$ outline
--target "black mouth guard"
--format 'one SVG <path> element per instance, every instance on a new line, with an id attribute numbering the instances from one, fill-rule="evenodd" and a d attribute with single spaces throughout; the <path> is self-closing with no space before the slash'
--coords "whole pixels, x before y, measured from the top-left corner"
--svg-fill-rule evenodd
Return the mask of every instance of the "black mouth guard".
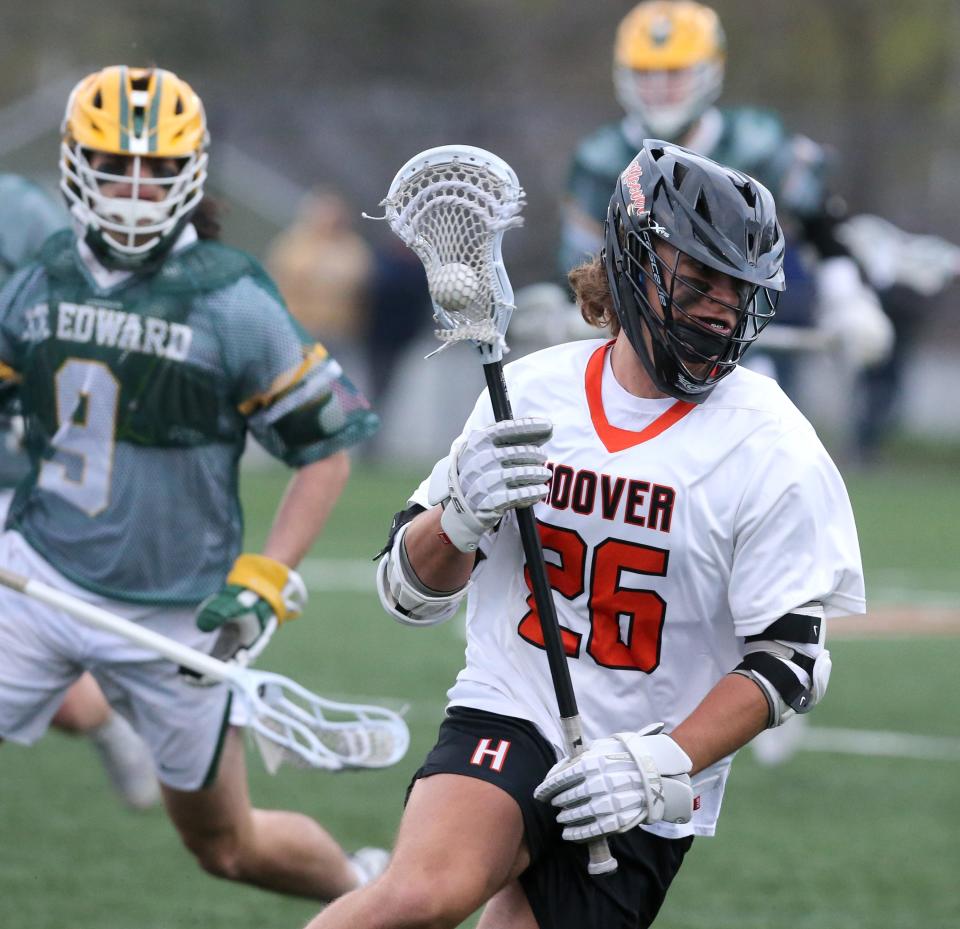
<path id="1" fill-rule="evenodd" d="M 716 360 L 726 352 L 731 340 L 731 335 L 709 332 L 702 326 L 681 320 L 675 320 L 672 327 L 672 334 L 678 343 L 677 352 L 684 362 L 697 364 Z"/>

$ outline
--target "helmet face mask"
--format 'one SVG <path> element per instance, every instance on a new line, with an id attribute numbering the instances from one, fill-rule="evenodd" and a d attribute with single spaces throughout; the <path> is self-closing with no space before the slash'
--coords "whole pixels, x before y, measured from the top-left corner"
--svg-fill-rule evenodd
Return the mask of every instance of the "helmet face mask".
<path id="1" fill-rule="evenodd" d="M 677 139 L 702 116 L 719 95 L 723 80 L 723 65 L 710 60 L 688 68 L 676 70 L 640 70 L 618 66 L 613 70 L 617 99 L 628 115 L 638 122 L 647 134 L 667 139 Z"/>
<path id="2" fill-rule="evenodd" d="M 774 314 L 778 291 L 783 289 L 782 257 L 783 241 L 770 192 L 753 180 L 677 146 L 650 139 L 621 177 L 609 207 L 603 256 L 615 310 L 626 335 L 655 386 L 665 394 L 695 403 L 704 400 L 721 379 L 729 374 Z"/>
<path id="3" fill-rule="evenodd" d="M 619 25 L 614 54 L 614 82 L 617 98 L 631 120 L 638 123 L 646 135 L 676 140 L 711 106 L 722 90 L 725 61 L 725 35 L 714 11 L 690 0 L 646 0 L 632 10 Z"/>
<path id="4" fill-rule="evenodd" d="M 64 118 L 60 161 L 61 187 L 72 215 L 97 257 L 109 267 L 135 270 L 150 266 L 163 258 L 202 199 L 207 165 L 207 135 L 202 104 L 187 84 L 169 72 L 152 69 L 132 69 L 120 66 L 107 68 L 84 79 L 72 91 Z"/>

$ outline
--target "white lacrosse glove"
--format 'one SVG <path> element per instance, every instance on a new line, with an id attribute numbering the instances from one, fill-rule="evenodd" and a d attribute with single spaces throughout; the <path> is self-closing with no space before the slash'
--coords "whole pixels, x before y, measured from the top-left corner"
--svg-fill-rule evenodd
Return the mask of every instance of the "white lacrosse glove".
<path id="1" fill-rule="evenodd" d="M 843 255 L 821 261 L 816 272 L 816 291 L 818 326 L 825 332 L 836 337 L 850 361 L 858 369 L 878 364 L 889 358 L 895 339 L 893 325 L 882 309 L 879 299 L 873 289 L 864 283 L 853 260 Z"/>
<path id="2" fill-rule="evenodd" d="M 266 556 L 247 553 L 239 556 L 229 574 L 224 588 L 201 603 L 195 616 L 198 628 L 206 632 L 220 630 L 211 652 L 212 657 L 245 666 L 253 662 L 263 651 L 279 624 L 297 618 L 305 607 L 308 595 L 304 582 L 296 571 Z"/>
<path id="3" fill-rule="evenodd" d="M 508 510 L 532 506 L 547 494 L 551 473 L 545 466 L 546 456 L 540 447 L 552 435 L 552 423 L 534 417 L 506 420 L 472 432 L 452 450 L 447 459 L 446 474 L 441 461 L 431 476 L 428 493 L 430 504 L 444 503 L 441 527 L 454 546 L 462 552 L 475 552 L 482 536 L 496 525 Z"/>
<path id="4" fill-rule="evenodd" d="M 659 822 L 688 823 L 692 817 L 694 795 L 690 780 L 691 760 L 675 741 L 663 732 L 664 724 L 655 723 L 637 732 L 622 732 L 593 741 L 584 753 L 574 758 L 565 758 L 553 767 L 535 791 L 535 798 L 559 808 L 557 820 L 563 827 L 562 838 L 572 842 L 587 842 L 599 837 L 627 831 L 639 825 Z"/>

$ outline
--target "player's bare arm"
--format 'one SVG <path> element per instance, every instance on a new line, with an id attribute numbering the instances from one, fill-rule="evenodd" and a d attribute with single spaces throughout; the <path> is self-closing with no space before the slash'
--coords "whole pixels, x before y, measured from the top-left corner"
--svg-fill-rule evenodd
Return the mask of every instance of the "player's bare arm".
<path id="1" fill-rule="evenodd" d="M 739 749 L 767 727 L 768 705 L 764 695 L 755 684 L 741 676 L 730 674 L 720 680 L 694 711 L 669 734 L 686 753 L 692 761 L 691 774 L 695 775 L 715 762 Z"/>
<path id="2" fill-rule="evenodd" d="M 476 557 L 470 553 L 463 552 L 447 541 L 441 525 L 442 507 L 436 506 L 415 517 L 405 535 L 404 544 L 411 568 L 425 585 L 436 590 L 451 591 L 463 588 L 468 582 Z"/>
<path id="3" fill-rule="evenodd" d="M 349 452 L 342 450 L 302 468 L 292 476 L 277 512 L 263 554 L 290 567 L 298 564 L 323 529 L 347 482 L 350 472 Z"/>

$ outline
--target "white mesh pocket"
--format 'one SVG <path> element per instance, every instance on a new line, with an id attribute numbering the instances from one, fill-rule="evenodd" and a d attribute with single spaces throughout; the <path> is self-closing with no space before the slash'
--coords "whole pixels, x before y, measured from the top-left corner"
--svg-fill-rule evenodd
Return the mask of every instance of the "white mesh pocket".
<path id="1" fill-rule="evenodd" d="M 400 170 L 382 204 L 393 231 L 418 255 L 424 266 L 439 328 L 436 335 L 443 341 L 473 340 L 503 345 L 503 336 L 512 306 L 512 292 L 501 260 L 500 245 L 504 230 L 522 223 L 523 191 L 511 167 L 491 153 L 465 146 L 448 146 L 419 154 Z"/>

